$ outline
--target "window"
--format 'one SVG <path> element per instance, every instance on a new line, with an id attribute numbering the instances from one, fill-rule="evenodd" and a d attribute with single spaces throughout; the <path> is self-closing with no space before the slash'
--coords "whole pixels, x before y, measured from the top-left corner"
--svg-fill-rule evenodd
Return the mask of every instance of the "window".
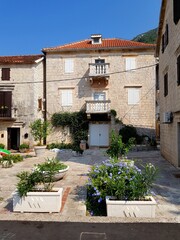
<path id="1" fill-rule="evenodd" d="M 164 76 L 164 96 L 166 97 L 168 94 L 168 74 L 167 72 Z"/>
<path id="2" fill-rule="evenodd" d="M 94 96 L 94 100 L 97 101 L 101 101 L 106 100 L 106 93 L 104 92 L 95 92 L 93 98 Z"/>
<path id="3" fill-rule="evenodd" d="M 136 67 L 136 61 L 135 57 L 127 57 L 126 60 L 126 71 L 135 69 Z"/>
<path id="4" fill-rule="evenodd" d="M 73 59 L 65 59 L 65 73 L 73 73 L 74 69 L 74 63 Z"/>
<path id="5" fill-rule="evenodd" d="M 62 90 L 61 93 L 62 93 L 61 96 L 61 105 L 64 106 L 72 106 L 72 90 L 69 90 L 65 89 L 67 90 Z"/>
<path id="6" fill-rule="evenodd" d="M 156 67 L 155 71 L 156 69 L 156 90 L 159 90 L 159 64 L 157 64 Z"/>
<path id="7" fill-rule="evenodd" d="M 177 84 L 180 85 L 180 54 L 177 59 Z"/>
<path id="8" fill-rule="evenodd" d="M 140 88 L 129 88 L 128 91 L 128 103 L 129 105 L 134 104 L 139 104 L 140 98 Z"/>
<path id="9" fill-rule="evenodd" d="M 2 75 L 1 79 L 4 80 L 10 80 L 10 68 L 2 68 Z"/>
<path id="10" fill-rule="evenodd" d="M 12 101 L 12 92 L 10 91 L 0 91 L 0 117 L 11 117 L 11 113 Z"/>
<path id="11" fill-rule="evenodd" d="M 162 53 L 164 53 L 164 51 L 166 48 L 169 42 L 169 31 L 168 24 L 166 24 L 165 31 L 165 32 L 162 36 Z"/>
<path id="12" fill-rule="evenodd" d="M 180 18 L 180 1 L 178 0 L 173 0 L 173 16 L 174 20 L 173 18 L 175 24 L 177 24 Z"/>

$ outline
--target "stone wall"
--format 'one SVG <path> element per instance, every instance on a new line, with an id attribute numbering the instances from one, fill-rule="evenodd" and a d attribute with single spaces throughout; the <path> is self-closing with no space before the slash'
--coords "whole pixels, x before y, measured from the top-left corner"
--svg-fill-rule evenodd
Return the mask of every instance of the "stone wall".
<path id="1" fill-rule="evenodd" d="M 180 86 L 177 85 L 177 58 L 180 53 L 180 22 L 176 25 L 174 24 L 173 19 L 173 1 L 167 1 L 167 5 L 166 9 L 164 22 L 162 32 L 163 35 L 165 31 L 166 24 L 168 24 L 169 34 L 169 42 L 163 54 L 161 50 L 162 46 L 160 46 L 159 63 L 160 92 L 160 119 L 161 123 L 160 128 L 161 137 L 160 135 L 161 145 L 161 152 L 163 156 L 175 166 L 180 166 L 180 153 L 178 153 L 178 145 L 180 145 L 180 136 L 178 136 L 178 127 L 180 123 Z M 173 116 L 174 118 L 172 124 L 163 124 L 163 116 L 164 112 L 173 112 Z M 164 75 L 168 72 L 168 94 L 165 98 L 164 93 Z"/>

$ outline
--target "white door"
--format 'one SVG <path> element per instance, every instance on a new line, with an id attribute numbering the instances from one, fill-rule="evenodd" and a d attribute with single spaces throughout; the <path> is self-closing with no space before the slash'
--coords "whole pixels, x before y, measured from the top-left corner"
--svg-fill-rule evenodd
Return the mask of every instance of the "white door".
<path id="1" fill-rule="evenodd" d="M 104 146 L 109 146 L 109 125 L 107 124 L 90 124 L 89 132 L 90 134 L 90 143 L 89 141 L 90 146 L 98 146 L 102 147 L 102 146 L 106 147 Z"/>

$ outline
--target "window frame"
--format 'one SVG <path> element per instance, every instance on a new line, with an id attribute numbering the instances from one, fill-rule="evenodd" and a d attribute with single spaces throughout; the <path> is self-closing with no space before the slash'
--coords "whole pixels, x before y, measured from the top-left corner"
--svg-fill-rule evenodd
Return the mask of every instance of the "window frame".
<path id="1" fill-rule="evenodd" d="M 177 58 L 177 84 L 179 87 L 180 83 L 180 54 Z"/>
<path id="2" fill-rule="evenodd" d="M 7 68 L 2 68 L 1 71 L 1 80 L 4 81 L 9 81 L 10 79 L 10 68 L 5 67 Z"/>
<path id="3" fill-rule="evenodd" d="M 164 97 L 168 96 L 168 71 L 164 76 Z"/>

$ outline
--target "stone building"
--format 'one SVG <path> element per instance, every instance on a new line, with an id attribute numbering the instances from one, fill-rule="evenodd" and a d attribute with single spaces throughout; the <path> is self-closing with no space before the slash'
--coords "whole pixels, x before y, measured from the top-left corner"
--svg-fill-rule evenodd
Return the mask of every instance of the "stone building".
<path id="1" fill-rule="evenodd" d="M 0 57 L 0 71 L 1 75 L 0 80 L 0 143 L 4 144 L 6 148 L 11 149 L 18 149 L 20 144 L 25 143 L 32 143 L 32 138 L 30 134 L 29 127 L 30 122 L 31 122 L 37 118 L 41 118 L 42 116 L 41 102 L 43 97 L 43 55 L 29 55 L 27 56 L 12 56 Z"/>
<path id="2" fill-rule="evenodd" d="M 129 124 L 135 126 L 141 134 L 146 134 L 151 137 L 155 135 L 155 60 L 154 55 L 155 45 L 142 43 L 119 39 L 103 39 L 102 34 L 95 34 L 89 39 L 61 46 L 46 48 L 42 50 L 46 57 L 46 62 L 47 116 L 49 118 L 56 112 L 64 112 L 68 111 L 73 112 L 84 108 L 89 119 L 89 146 L 109 146 L 109 134 L 113 124 L 110 117 L 110 110 L 113 109 L 117 112 L 117 117 L 125 124 Z M 51 134 L 49 141 L 54 142 L 60 140 L 65 140 L 56 131 L 56 134 Z"/>
<path id="3" fill-rule="evenodd" d="M 160 116 L 160 129 L 161 151 L 162 155 L 169 161 L 174 165 L 180 167 L 180 20 L 180 1 L 178 0 L 167 1 L 167 0 L 162 1 L 160 16 L 158 35 L 157 45 L 156 50 L 156 55 L 159 59 L 159 94 Z"/>
<path id="4" fill-rule="evenodd" d="M 38 118 L 50 119 L 53 114 L 57 112 L 72 112 L 84 109 L 86 111 L 89 122 L 89 137 L 88 142 L 90 146 L 108 146 L 110 132 L 115 126 L 111 113 L 112 108 L 117 112 L 117 117 L 125 124 L 129 124 L 135 126 L 141 134 L 146 134 L 150 137 L 155 136 L 155 60 L 154 55 L 155 45 L 142 43 L 119 39 L 103 39 L 101 34 L 93 34 L 90 39 L 61 46 L 42 49 L 43 54 L 39 55 L 4 57 L 0 57 L 0 68 L 2 75 L 0 81 L 0 143 L 4 143 L 9 149 L 17 149 L 21 143 L 27 142 L 33 145 L 33 140 L 30 133 L 29 124 L 34 120 Z M 67 141 L 70 136 L 68 129 L 54 129 L 47 140 L 47 143 Z"/>

